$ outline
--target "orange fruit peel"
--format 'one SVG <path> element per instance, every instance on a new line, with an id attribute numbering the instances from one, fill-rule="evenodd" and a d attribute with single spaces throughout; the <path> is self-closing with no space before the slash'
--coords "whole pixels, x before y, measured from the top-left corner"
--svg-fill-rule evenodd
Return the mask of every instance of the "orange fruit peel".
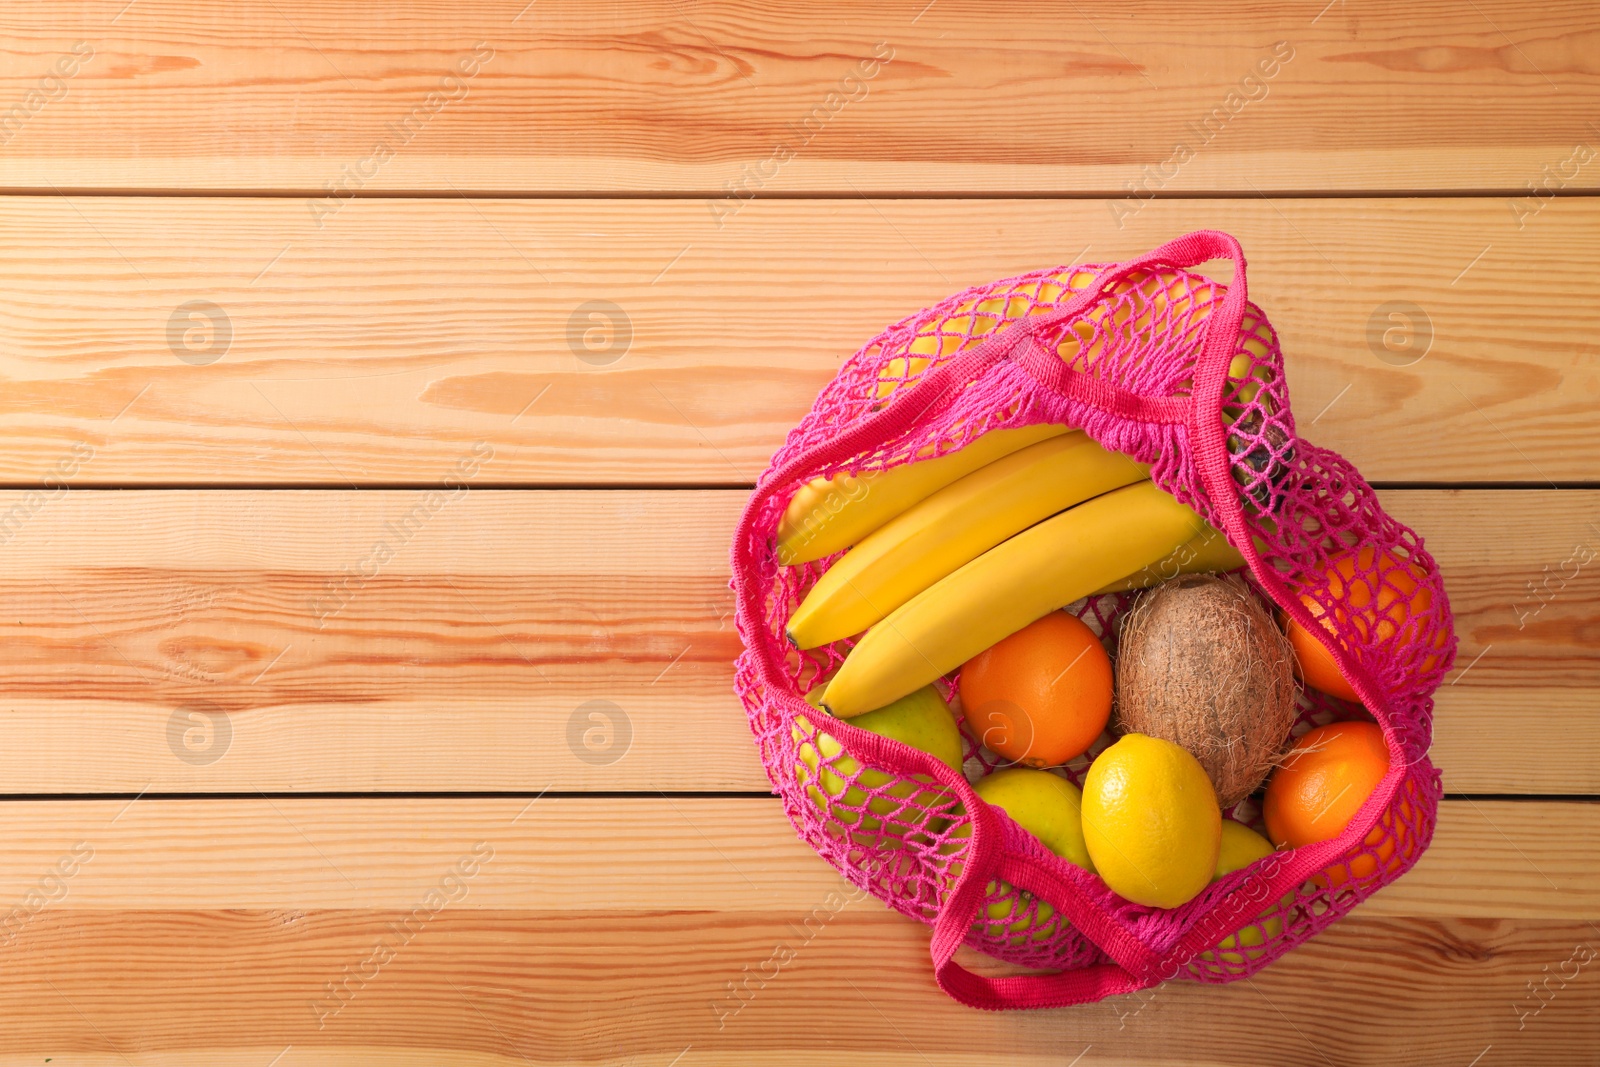
<path id="1" fill-rule="evenodd" d="M 1006 760 L 1036 769 L 1061 765 L 1088 750 L 1104 731 L 1110 715 L 1113 689 L 1112 664 L 1097 636 L 1080 619 L 1057 610 L 1004 639 L 965 663 L 958 684 L 968 726 L 985 746 Z"/>

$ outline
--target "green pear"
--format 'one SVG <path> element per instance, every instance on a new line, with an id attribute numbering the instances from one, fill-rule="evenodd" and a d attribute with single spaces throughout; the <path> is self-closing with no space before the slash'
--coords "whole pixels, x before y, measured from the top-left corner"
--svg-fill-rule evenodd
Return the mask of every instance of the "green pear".
<path id="1" fill-rule="evenodd" d="M 1243 824 L 1231 819 L 1225 819 L 1222 823 L 1222 833 L 1216 869 L 1212 881 L 1216 881 L 1270 854 L 1275 850 L 1273 845 L 1264 837 Z"/>
<path id="2" fill-rule="evenodd" d="M 896 780 L 888 774 L 862 767 L 858 761 L 844 753 L 839 741 L 801 716 L 796 718 L 791 734 L 798 748 L 797 781 L 813 803 L 833 819 L 866 837 L 903 837 L 930 824 L 930 810 L 947 805 L 950 797 L 944 790 L 923 788 L 919 783 L 932 785 L 926 778 L 898 782 L 887 793 L 870 798 L 864 790 L 885 787 Z M 964 759 L 964 745 L 953 714 L 935 686 L 929 685 L 884 707 L 849 719 L 851 725 L 904 743 L 929 754 L 959 772 Z M 825 683 L 806 694 L 807 702 L 819 707 L 819 721 L 828 715 L 818 705 Z"/>

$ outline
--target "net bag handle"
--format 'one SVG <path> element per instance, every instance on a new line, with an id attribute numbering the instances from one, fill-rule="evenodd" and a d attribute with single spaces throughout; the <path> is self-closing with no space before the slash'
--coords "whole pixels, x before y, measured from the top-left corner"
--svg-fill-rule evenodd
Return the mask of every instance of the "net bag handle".
<path id="1" fill-rule="evenodd" d="M 1222 390 L 1247 303 L 1246 264 L 1240 245 L 1230 234 L 1207 230 L 1193 232 L 1130 260 L 1102 269 L 1091 284 L 1062 306 L 1046 314 L 1020 320 L 952 362 L 951 378 L 959 378 L 1000 357 L 1017 362 L 1044 386 L 1060 394 L 1126 418 L 1165 423 L 1188 423 L 1202 482 L 1216 509 L 1228 519 L 1243 522 L 1226 470 L 1225 440 L 1220 420 L 1204 417 L 1220 410 Z M 965 866 L 935 923 L 930 949 L 937 983 L 947 994 L 971 1007 L 992 1010 L 1072 1006 L 1149 987 L 1176 973 L 1173 959 L 1164 961 L 1121 931 L 1100 909 L 1084 899 L 1067 903 L 1051 898 L 1058 885 L 1046 872 L 1005 851 L 998 816 L 985 804 L 972 807 L 973 830 Z M 1139 395 L 1071 367 L 1037 339 L 1040 332 L 1078 315 L 1107 289 L 1136 272 L 1162 266 L 1187 269 L 1213 259 L 1229 259 L 1236 267 L 1218 311 L 1208 318 L 1189 396 L 1153 397 Z M 1115 961 L 1051 974 L 998 977 L 980 976 L 953 959 L 976 921 L 991 880 L 998 877 L 1050 903 Z M 915 386 L 900 399 L 918 415 L 929 406 Z M 880 415 L 889 417 L 900 403 L 894 401 Z"/>
<path id="2" fill-rule="evenodd" d="M 1139 421 L 1177 423 L 1192 421 L 1192 415 L 1220 409 L 1225 370 L 1232 357 L 1248 300 L 1245 257 L 1236 239 L 1222 231 L 1202 230 L 1177 238 L 1135 258 L 1102 269 L 1095 279 L 1066 303 L 1045 314 L 1022 318 L 991 339 L 997 349 L 1029 372 L 1042 385 L 1066 397 L 1088 403 L 1112 414 Z M 1078 315 L 1109 288 L 1139 271 L 1162 267 L 1189 269 L 1215 258 L 1235 262 L 1234 278 L 1227 286 L 1219 309 L 1207 319 L 1202 349 L 1197 358 L 1191 396 L 1149 397 L 1129 392 L 1097 376 L 1071 367 L 1037 339 L 1047 330 Z M 1220 451 L 1223 444 L 1219 425 L 1215 441 Z M 1226 460 L 1219 450 L 1214 459 Z"/>
<path id="3" fill-rule="evenodd" d="M 934 925 L 930 948 L 937 985 L 949 996 L 970 1007 L 997 1011 L 1019 1009 L 1064 1007 L 1097 1001 L 1107 996 L 1130 993 L 1159 983 L 1159 976 L 1148 972 L 1143 978 L 1118 963 L 1104 963 L 1047 974 L 993 977 L 976 974 L 953 958 L 976 920 L 992 878 L 999 877 L 1045 901 L 1050 878 L 1045 872 L 1006 853 L 997 815 L 984 803 L 971 807 L 973 827 L 966 864 Z"/>
<path id="4" fill-rule="evenodd" d="M 1048 314 L 1019 319 L 897 393 L 887 406 L 852 423 L 834 437 L 798 452 L 766 475 L 741 514 L 741 526 L 753 522 L 760 503 L 775 490 L 817 466 L 849 458 L 893 438 L 912 427 L 922 415 L 958 393 L 971 376 L 997 360 L 1008 359 L 1020 364 L 1045 387 L 1124 417 L 1174 424 L 1189 421 L 1191 410 L 1219 410 L 1226 369 L 1247 303 L 1244 256 L 1237 240 L 1222 231 L 1202 230 L 1180 237 L 1131 260 L 1103 268 L 1088 287 Z M 1036 340 L 1038 332 L 1079 314 L 1105 289 L 1141 269 L 1165 265 L 1183 270 L 1217 258 L 1231 259 L 1237 266 L 1218 312 L 1208 318 L 1202 352 L 1198 359 L 1191 397 L 1143 397 L 1070 367 Z M 1219 423 L 1214 432 L 1215 460 L 1225 469 L 1224 441 Z M 753 627 L 760 622 L 751 611 L 747 620 Z M 737 551 L 733 563 L 744 562 Z"/>

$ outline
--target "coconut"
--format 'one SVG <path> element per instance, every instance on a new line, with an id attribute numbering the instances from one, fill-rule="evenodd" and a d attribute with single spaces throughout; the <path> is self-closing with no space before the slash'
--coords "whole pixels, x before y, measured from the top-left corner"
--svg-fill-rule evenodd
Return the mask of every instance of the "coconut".
<path id="1" fill-rule="evenodd" d="M 1124 733 L 1136 732 L 1178 743 L 1198 759 L 1212 781 L 1221 807 L 1227 810 L 1260 786 L 1287 744 L 1296 715 L 1292 648 L 1261 601 L 1238 578 L 1202 574 L 1179 577 L 1141 595 L 1121 624 L 1115 683 L 1115 725 Z"/>

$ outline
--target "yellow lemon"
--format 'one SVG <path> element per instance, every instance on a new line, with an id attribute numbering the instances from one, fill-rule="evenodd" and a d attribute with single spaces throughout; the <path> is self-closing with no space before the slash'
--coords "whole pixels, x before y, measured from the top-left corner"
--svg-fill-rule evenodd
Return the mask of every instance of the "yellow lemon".
<path id="1" fill-rule="evenodd" d="M 878 771 L 863 768 L 857 760 L 845 754 L 839 741 L 803 717 L 797 717 L 791 732 L 800 756 L 795 768 L 797 782 L 815 805 L 838 822 L 864 834 L 901 836 L 928 823 L 928 810 L 948 801 L 943 790 L 922 787 L 916 781 L 901 781 L 883 794 L 869 798 L 865 790 L 888 786 L 895 778 Z M 957 771 L 963 763 L 964 746 L 953 715 L 936 689 L 931 684 L 884 707 L 850 719 L 851 725 L 900 741 L 929 754 Z M 825 687 L 819 685 L 805 698 L 814 705 Z"/>
<path id="2" fill-rule="evenodd" d="M 1213 786 L 1196 757 L 1174 743 L 1140 734 L 1128 734 L 1106 749 L 1092 762 L 1086 777 L 1081 806 L 1086 847 L 1096 869 L 1110 888 L 1129 901 L 1148 906 L 1174 908 L 1188 902 L 1208 884 L 1215 870 L 1221 839 L 1221 816 Z"/>
<path id="3" fill-rule="evenodd" d="M 1213 882 L 1272 853 L 1275 849 L 1266 838 L 1240 823 L 1225 818 L 1222 823 L 1221 843 Z M 1220 962 L 1230 969 L 1242 967 L 1256 955 L 1248 950 L 1258 948 L 1281 933 L 1282 921 L 1273 915 L 1261 922 L 1249 925 L 1220 941 L 1215 952 L 1202 953 L 1201 959 Z M 1281 899 L 1285 906 L 1293 900 L 1293 892 Z"/>

